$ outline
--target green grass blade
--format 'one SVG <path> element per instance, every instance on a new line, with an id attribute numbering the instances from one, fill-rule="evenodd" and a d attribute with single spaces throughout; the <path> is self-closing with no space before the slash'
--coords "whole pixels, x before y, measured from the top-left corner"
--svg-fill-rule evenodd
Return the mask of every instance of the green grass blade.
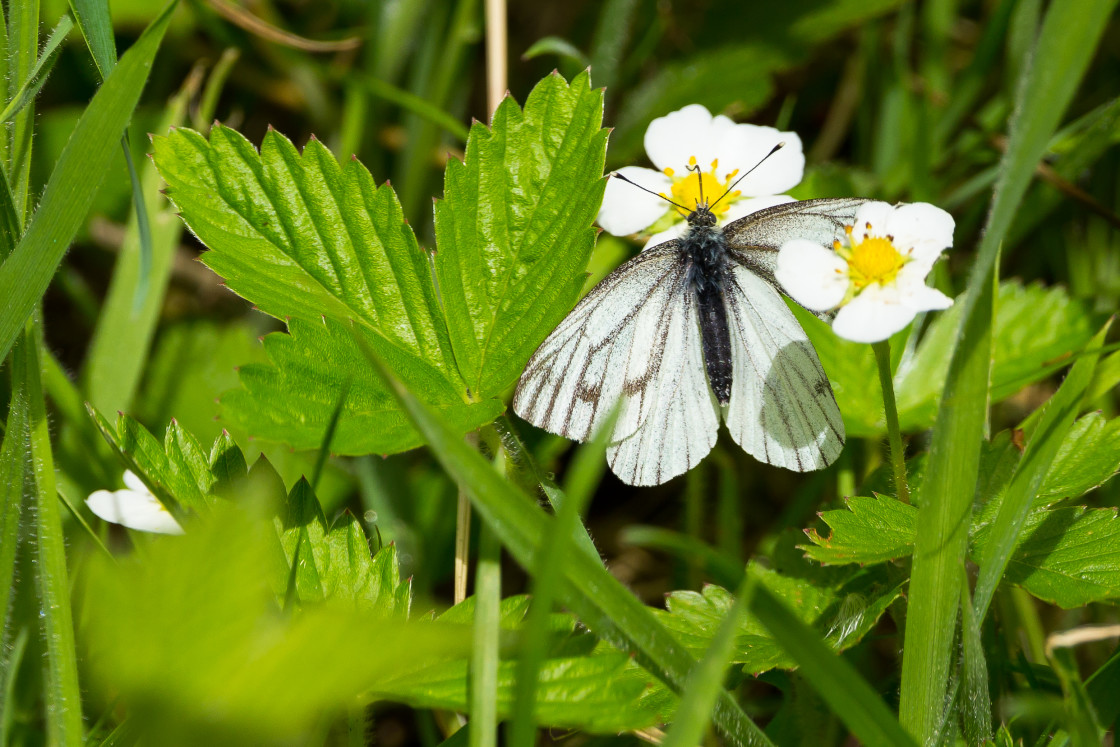
<path id="1" fill-rule="evenodd" d="M 117 62 L 117 56 L 108 0 L 70 0 L 69 4 L 97 67 L 102 79 L 106 78 L 112 71 Z"/>
<path id="2" fill-rule="evenodd" d="M 900 712 L 902 724 L 921 741 L 932 739 L 942 713 L 959 600 L 959 564 L 963 561 L 971 503 L 978 471 L 979 449 L 986 421 L 993 291 L 999 249 L 1040 159 L 1087 66 L 1116 0 L 1091 0 L 1070 15 L 1065 7 L 1051 6 L 1044 21 L 1032 63 L 1024 74 L 988 222 L 969 281 L 970 294 L 963 301 L 961 326 L 939 410 L 924 485 L 918 524 L 923 527 L 915 548 L 902 675 Z"/>
<path id="3" fill-rule="evenodd" d="M 10 186 L 3 168 L 0 168 L 0 262 L 6 259 L 17 244 L 22 234 L 22 224 L 18 216 Z"/>
<path id="4" fill-rule="evenodd" d="M 665 747 L 691 747 L 702 743 L 716 699 L 723 689 L 724 675 L 736 650 L 736 636 L 756 584 L 754 577 L 745 574 L 735 594 L 735 599 L 716 632 L 703 658 L 691 673 L 673 722 L 664 742 Z"/>
<path id="5" fill-rule="evenodd" d="M 0 358 L 6 356 L 24 323 L 45 291 L 71 240 L 82 224 L 114 153 L 115 145 L 128 122 L 139 98 L 174 7 L 174 3 L 168 5 L 128 51 L 94 97 L 77 124 L 52 173 L 36 213 L 18 246 L 0 268 L 0 298 L 6 299 L 0 318 Z"/>
<path id="6" fill-rule="evenodd" d="M 981 618 L 974 614 L 969 592 L 967 568 L 961 565 L 962 661 L 961 688 L 956 699 L 968 744 L 983 744 L 991 738 L 992 707 L 989 691 L 988 671 L 981 637 L 980 622 Z"/>
<path id="7" fill-rule="evenodd" d="M 1101 348 L 1110 325 L 1106 324 L 1087 347 L 1098 352 L 1078 359 L 1059 389 L 1045 406 L 1007 489 L 979 562 L 980 570 L 974 594 L 974 607 L 977 620 L 982 621 L 1019 540 L 1023 526 L 1054 460 L 1079 411 L 1084 394 L 1092 379 Z"/>
<path id="8" fill-rule="evenodd" d="M 52 70 L 62 43 L 74 25 L 72 19 L 67 15 L 62 18 L 51 33 L 39 56 L 37 61 L 28 78 L 24 81 L 15 95 L 0 114 L 0 122 L 5 123 L 9 121 L 31 101 L 35 98 Z"/>
<path id="9" fill-rule="evenodd" d="M 480 455 L 471 449 L 426 406 L 396 381 L 370 346 L 364 345 L 364 353 L 407 411 L 445 469 L 467 493 L 480 517 L 492 528 L 512 556 L 524 567 L 531 568 L 534 557 L 548 532 L 557 531 L 554 520 L 539 509 L 534 500 L 511 485 Z M 582 552 L 571 553 L 563 567 L 563 582 L 560 586 L 560 599 L 594 631 L 620 649 L 634 654 L 638 662 L 679 694 L 686 685 L 688 676 L 696 662 L 645 606 L 598 563 Z M 771 744 L 764 733 L 742 710 L 729 694 L 721 693 L 712 718 L 733 744 Z"/>
<path id="10" fill-rule="evenodd" d="M 516 673 L 516 694 L 509 743 L 513 745 L 534 744 L 536 725 L 534 710 L 539 673 L 547 652 L 549 629 L 548 624 L 560 578 L 560 571 L 569 548 L 569 537 L 574 545 L 581 536 L 589 539 L 579 518 L 602 477 L 609 434 L 613 431 L 615 417 L 610 417 L 592 441 L 580 448 L 567 474 L 567 485 L 557 510 L 557 530 L 546 535 L 534 561 L 531 593 L 532 603 L 526 621 Z M 503 435 L 503 445 L 508 440 Z M 592 558 L 599 560 L 597 553 Z"/>
<path id="11" fill-rule="evenodd" d="M 10 99 L 17 94 L 21 82 L 29 79 L 38 57 L 38 27 L 40 12 L 38 0 L 29 1 L 8 4 L 8 66 L 7 71 Z M 7 175 L 15 199 L 16 210 L 22 224 L 26 216 L 30 178 L 32 139 L 35 120 L 35 109 L 32 103 L 19 110 L 8 132 Z M 17 333 L 23 326 L 22 318 L 13 333 Z"/>
<path id="12" fill-rule="evenodd" d="M 498 685 L 501 577 L 500 561 L 501 545 L 498 538 L 488 526 L 482 526 L 479 535 L 479 546 L 475 579 L 475 603 L 470 673 L 470 700 L 469 747 L 495 747 L 497 743 L 497 710 L 496 693 Z"/>
<path id="13" fill-rule="evenodd" d="M 13 610 L 12 601 L 16 577 L 15 573 L 25 475 L 26 456 L 29 451 L 27 440 L 29 417 L 29 403 L 26 389 L 23 381 L 13 380 L 13 389 L 4 435 L 3 443 L 0 447 L 0 613 L 3 617 L 0 641 L 7 643 L 13 640 L 14 628 L 9 624 Z M 10 683 L 14 674 L 11 652 L 5 645 L 0 652 L 0 684 Z"/>
<path id="14" fill-rule="evenodd" d="M 143 167 L 140 179 L 142 200 L 133 200 L 133 205 L 106 299 L 95 328 L 83 376 L 88 399 L 99 411 L 111 413 L 130 409 L 150 349 L 183 226 L 182 221 L 169 210 L 167 200 L 160 193 L 163 183 L 153 164 L 149 160 Z M 185 87 L 169 103 L 156 131 L 162 133 L 184 121 L 188 100 L 193 92 Z M 136 209 L 137 203 L 146 206 L 151 214 L 151 258 L 147 271 L 141 267 L 142 245 L 139 217 L 144 214 Z M 147 289 L 139 306 L 140 286 L 146 283 Z"/>
<path id="15" fill-rule="evenodd" d="M 36 563 L 34 569 L 38 591 L 46 652 L 46 678 L 45 696 L 47 729 L 52 743 L 70 746 L 83 744 L 82 705 L 79 684 L 65 545 L 50 440 L 50 430 L 41 383 L 41 370 L 36 325 L 30 322 L 13 357 L 13 375 L 22 382 L 28 398 L 28 434 L 32 467 L 26 478 L 33 503 Z"/>
<path id="16" fill-rule="evenodd" d="M 848 662 L 832 651 L 820 638 L 817 633 L 803 623 L 786 607 L 784 602 L 760 585 L 755 588 L 749 609 L 769 630 L 787 652 L 797 660 L 800 673 L 815 689 L 863 746 L 882 745 L 886 747 L 904 747 L 915 745 L 915 741 L 906 733 L 878 695 Z"/>

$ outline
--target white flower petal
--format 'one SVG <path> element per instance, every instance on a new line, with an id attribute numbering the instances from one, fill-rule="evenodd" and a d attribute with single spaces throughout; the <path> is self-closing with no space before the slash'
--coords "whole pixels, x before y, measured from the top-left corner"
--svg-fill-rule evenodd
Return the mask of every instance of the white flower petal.
<path id="1" fill-rule="evenodd" d="M 895 290 L 872 285 L 866 288 L 851 301 L 839 310 L 833 322 L 833 330 L 838 336 L 857 342 L 866 343 L 877 342 L 888 338 L 906 327 L 914 318 L 916 311 L 907 305 L 900 303 Z"/>
<path id="2" fill-rule="evenodd" d="M 609 233 L 618 236 L 624 236 L 639 232 L 657 221 L 672 206 L 656 194 L 651 194 L 621 180 L 611 178 L 607 183 L 602 204 L 597 219 L 600 226 Z M 669 193 L 671 189 L 671 180 L 663 174 L 642 167 L 625 167 L 617 170 L 620 174 L 656 193 Z"/>
<path id="3" fill-rule="evenodd" d="M 747 124 L 740 124 L 719 143 L 719 164 L 722 175 L 738 168 L 739 176 L 758 166 L 735 187 L 747 196 L 771 195 L 785 192 L 799 183 L 804 175 L 805 159 L 800 138 L 796 133 L 779 131 L 774 128 Z M 778 142 L 785 142 L 783 148 L 766 158 Z"/>
<path id="4" fill-rule="evenodd" d="M 768 196 L 739 199 L 731 203 L 727 212 L 722 215 L 720 221 L 722 226 L 753 213 L 776 205 L 789 203 L 797 201 L 787 195 L 770 195 Z"/>
<path id="5" fill-rule="evenodd" d="M 806 308 L 817 311 L 823 311 L 834 307 L 843 300 L 849 285 L 846 262 L 835 253 L 810 240 L 796 239 L 783 243 L 778 255 L 775 277 L 792 298 Z"/>
<path id="6" fill-rule="evenodd" d="M 646 131 L 644 138 L 645 151 L 658 170 L 671 168 L 679 172 L 688 166 L 690 156 L 696 156 L 702 169 L 706 169 L 712 159 L 718 155 L 711 155 L 711 148 L 708 139 L 713 122 L 712 114 L 703 105 L 693 104 L 652 121 Z"/>
<path id="7" fill-rule="evenodd" d="M 151 492 L 139 476 L 132 471 L 125 469 L 123 476 L 123 482 L 128 489 L 139 492 L 150 494 Z"/>
<path id="8" fill-rule="evenodd" d="M 893 236 L 895 245 L 901 249 L 915 247 L 915 259 L 920 254 L 924 257 L 931 253 L 934 259 L 943 250 L 952 246 L 955 223 L 951 215 L 942 209 L 927 203 L 913 203 L 896 207 L 887 220 L 884 233 Z"/>
<path id="9" fill-rule="evenodd" d="M 942 310 L 950 307 L 953 303 L 953 299 L 934 288 L 921 284 L 904 289 L 903 302 L 916 312 L 935 310 Z"/>
<path id="10" fill-rule="evenodd" d="M 862 204 L 857 210 L 854 221 L 853 242 L 857 244 L 861 242 L 868 236 L 883 237 L 887 235 L 887 225 L 894 209 L 891 204 L 879 201 Z M 869 222 L 872 227 L 870 231 L 866 228 Z"/>
<path id="11" fill-rule="evenodd" d="M 183 534 L 183 529 L 162 504 L 152 495 L 145 490 L 141 491 L 126 489 L 112 492 L 104 490 L 96 491 L 90 495 L 86 502 L 92 512 L 104 520 L 121 525 L 134 530 L 168 534 Z"/>
<path id="12" fill-rule="evenodd" d="M 688 228 L 687 223 L 683 221 L 674 224 L 667 229 L 652 235 L 647 241 L 643 247 L 643 251 L 670 240 L 679 238 L 684 235 Z"/>

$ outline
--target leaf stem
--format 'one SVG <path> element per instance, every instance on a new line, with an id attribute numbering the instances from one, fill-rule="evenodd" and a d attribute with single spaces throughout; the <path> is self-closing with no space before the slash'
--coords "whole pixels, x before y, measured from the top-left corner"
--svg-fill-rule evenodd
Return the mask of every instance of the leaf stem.
<path id="1" fill-rule="evenodd" d="M 891 367 L 890 345 L 887 340 L 872 344 L 878 366 L 879 376 L 883 396 L 885 417 L 889 440 L 890 455 L 898 499 L 904 503 L 910 504 L 910 497 L 906 474 L 905 459 L 899 424 Z"/>

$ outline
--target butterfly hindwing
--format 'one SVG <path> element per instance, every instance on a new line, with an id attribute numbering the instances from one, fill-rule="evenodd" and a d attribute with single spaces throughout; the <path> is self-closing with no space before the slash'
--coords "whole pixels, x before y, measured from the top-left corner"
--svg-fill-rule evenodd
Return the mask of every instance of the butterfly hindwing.
<path id="1" fill-rule="evenodd" d="M 732 270 L 730 286 L 725 294 L 733 353 L 732 392 L 724 418 L 731 436 L 745 451 L 761 461 L 796 471 L 816 470 L 828 466 L 839 454 L 844 444 L 844 425 L 827 378 L 811 343 L 777 290 L 747 266 L 739 264 Z"/>
<path id="2" fill-rule="evenodd" d="M 687 286 L 687 266 L 680 262 L 678 242 L 671 242 L 635 257 L 598 284 L 548 337 L 528 363 L 514 396 L 514 410 L 521 417 L 543 429 L 578 440 L 587 440 L 606 419 L 617 402 L 619 411 L 612 434 L 608 459 L 617 475 L 634 484 L 655 484 L 687 470 L 711 450 L 719 423 L 705 375 L 698 336 L 694 295 Z M 668 437 L 649 431 L 653 424 L 672 424 L 673 454 L 661 454 Z"/>

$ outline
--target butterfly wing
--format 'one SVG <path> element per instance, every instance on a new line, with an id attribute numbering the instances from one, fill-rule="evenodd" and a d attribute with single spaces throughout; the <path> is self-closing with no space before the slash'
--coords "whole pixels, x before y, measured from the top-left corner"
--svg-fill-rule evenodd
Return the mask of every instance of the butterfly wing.
<path id="1" fill-rule="evenodd" d="M 687 283 L 687 266 L 681 261 L 678 241 L 647 250 L 611 274 L 588 294 L 542 344 L 529 361 L 516 390 L 513 405 L 518 415 L 541 428 L 578 440 L 586 440 L 606 420 L 617 402 L 619 410 L 607 454 L 611 469 L 628 484 L 656 485 L 684 472 L 700 461 L 714 445 L 718 428 L 717 405 L 707 382 L 699 335 L 695 298 Z"/>
<path id="2" fill-rule="evenodd" d="M 827 377 L 810 342 L 778 291 L 745 264 L 737 264 L 732 271 L 726 295 L 733 364 L 731 396 L 724 417 L 731 436 L 745 451 L 761 461 L 791 470 L 804 472 L 824 468 L 837 458 L 844 444 L 844 425 Z"/>
<path id="3" fill-rule="evenodd" d="M 797 238 L 814 241 L 831 250 L 833 241 L 844 236 L 844 226 L 853 225 L 857 209 L 869 200 L 854 198 L 825 198 L 786 203 L 752 213 L 724 227 L 723 233 L 729 247 L 739 261 L 775 287 L 780 288 L 774 277 L 778 251 L 784 242 Z"/>

